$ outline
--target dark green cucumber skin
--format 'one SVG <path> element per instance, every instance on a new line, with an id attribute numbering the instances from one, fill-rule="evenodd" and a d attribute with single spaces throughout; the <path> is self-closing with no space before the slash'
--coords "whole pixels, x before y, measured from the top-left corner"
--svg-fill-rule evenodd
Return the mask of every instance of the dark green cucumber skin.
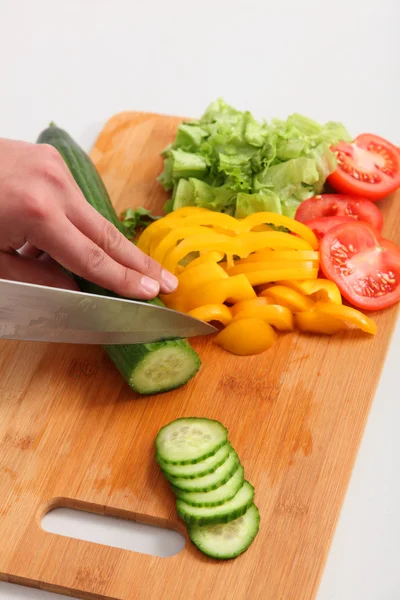
<path id="1" fill-rule="evenodd" d="M 202 461 L 216 453 L 226 442 L 226 440 L 224 440 L 203 455 L 195 459 L 174 461 L 169 461 L 164 459 L 164 462 L 168 464 L 181 465 L 194 464 Z M 185 478 L 188 479 L 193 479 L 191 478 Z"/>
<path id="2" fill-rule="evenodd" d="M 195 492 L 185 492 L 176 487 L 171 484 L 171 488 L 174 493 L 176 497 L 182 500 L 188 504 L 198 507 L 207 507 L 207 508 L 219 506 L 232 499 L 236 494 L 238 492 L 244 481 L 244 470 L 243 466 L 239 465 L 238 468 L 228 480 L 228 481 L 224 483 L 228 483 L 231 478 L 236 475 L 237 470 L 240 468 L 242 475 L 241 481 L 238 487 L 225 496 L 222 500 L 216 501 L 210 501 L 196 502 L 190 501 L 190 494 Z M 208 492 L 203 492 L 206 494 L 216 490 L 211 490 Z"/>
<path id="3" fill-rule="evenodd" d="M 191 475 L 179 476 L 183 479 L 194 479 L 202 476 L 211 474 L 211 473 L 216 471 L 216 469 L 220 467 L 227 460 L 229 456 L 229 451 L 224 458 L 210 468 L 208 468 L 203 472 L 196 473 L 195 475 Z M 168 467 L 168 464 L 172 463 L 165 463 L 156 453 L 156 459 L 162 471 L 164 476 L 168 479 L 173 476 L 162 467 Z M 226 443 L 230 446 L 229 442 Z M 233 449 L 231 446 L 231 452 Z M 196 464 L 195 462 L 191 464 Z"/>
<path id="4" fill-rule="evenodd" d="M 48 144 L 56 148 L 62 157 L 87 201 L 105 218 L 109 221 L 122 233 L 127 237 L 127 230 L 116 214 L 105 186 L 91 159 L 66 131 L 52 124 L 42 132 L 37 139 L 37 144 Z M 105 351 L 120 373 L 123 378 L 134 391 L 141 393 L 131 382 L 132 374 L 146 355 L 166 345 L 174 344 L 174 346 L 181 345 L 183 349 L 196 355 L 195 367 L 189 380 L 199 371 L 201 364 L 200 358 L 194 350 L 186 340 L 173 340 L 151 344 L 119 345 L 109 345 L 103 346 Z M 81 290 L 88 293 L 118 297 L 116 294 L 80 277 L 75 278 Z M 179 384 L 159 389 L 153 394 L 166 392 L 185 384 L 187 380 Z M 160 300 L 157 298 L 149 302 L 156 304 L 163 305 Z"/>
<path id="5" fill-rule="evenodd" d="M 37 139 L 37 143 L 42 144 L 49 144 L 56 148 L 63 158 L 75 180 L 89 204 L 116 227 L 122 233 L 126 236 L 127 232 L 123 224 L 119 219 L 113 207 L 108 193 L 102 180 L 89 156 L 86 154 L 67 132 L 53 125 L 51 125 L 41 133 Z"/>
<path id="6" fill-rule="evenodd" d="M 177 478 L 169 477 L 168 480 L 170 483 L 172 489 L 176 496 L 179 489 L 183 492 L 190 493 L 191 491 L 195 491 L 200 493 L 205 492 L 212 491 L 225 484 L 236 472 L 240 464 L 239 458 L 235 452 L 236 456 L 235 461 L 230 470 L 226 472 L 225 476 L 223 477 L 215 483 L 202 488 L 202 486 L 195 490 L 191 490 L 186 488 L 182 488 L 180 485 L 176 485 Z M 185 482 L 188 481 L 189 483 L 195 481 L 193 480 L 181 479 Z M 201 482 L 202 477 L 196 478 L 196 482 L 198 480 Z"/>
<path id="7" fill-rule="evenodd" d="M 177 511 L 179 517 L 183 519 L 187 525 L 203 525 L 222 524 L 227 523 L 231 521 L 244 515 L 248 509 L 253 503 L 253 498 L 249 502 L 245 504 L 241 507 L 239 507 L 228 515 L 221 515 L 199 518 L 195 518 L 188 514 L 186 512 L 182 506 L 183 503 L 178 499 L 176 503 Z"/>

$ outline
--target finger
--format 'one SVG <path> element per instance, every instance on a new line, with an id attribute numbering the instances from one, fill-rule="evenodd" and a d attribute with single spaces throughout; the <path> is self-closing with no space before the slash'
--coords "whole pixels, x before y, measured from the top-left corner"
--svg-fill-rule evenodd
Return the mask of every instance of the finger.
<path id="1" fill-rule="evenodd" d="M 30 283 L 47 286 L 74 290 L 78 290 L 78 286 L 68 274 L 58 265 L 54 262 L 48 263 L 29 257 L 4 252 L 0 251 L 0 277 L 9 280 Z"/>
<path id="2" fill-rule="evenodd" d="M 158 295 L 160 287 L 158 282 L 134 270 L 120 264 L 112 259 L 106 252 L 85 236 L 64 216 L 58 220 L 47 224 L 46 228 L 36 229 L 30 243 L 41 248 L 56 261 L 75 274 L 122 296 L 140 299 L 150 299 Z"/>
<path id="3" fill-rule="evenodd" d="M 146 275 L 159 282 L 161 292 L 166 293 L 174 292 L 178 284 L 178 280 L 173 274 L 162 268 L 160 264 L 152 259 L 141 251 L 131 242 L 113 225 L 95 210 L 92 206 L 86 203 L 76 203 L 68 210 L 67 214 L 72 223 L 86 236 L 92 240 L 95 244 L 101 248 L 112 258 L 120 264 L 124 266 Z"/>
<path id="4" fill-rule="evenodd" d="M 14 247 L 9 246 L 2 248 L 0 248 L 1 253 L 2 252 L 3 252 L 11 254 L 16 254 L 17 252 L 18 251 L 13 248 Z"/>
<path id="5" fill-rule="evenodd" d="M 23 256 L 34 258 L 38 258 L 39 256 L 43 254 L 43 251 L 39 249 L 27 242 L 24 245 L 20 250 L 19 248 L 19 254 Z"/>

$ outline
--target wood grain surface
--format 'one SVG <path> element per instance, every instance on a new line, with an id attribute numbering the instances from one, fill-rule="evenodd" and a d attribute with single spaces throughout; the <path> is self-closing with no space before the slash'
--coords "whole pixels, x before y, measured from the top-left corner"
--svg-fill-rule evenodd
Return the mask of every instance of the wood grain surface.
<path id="1" fill-rule="evenodd" d="M 130 600 L 312 600 L 315 596 L 397 316 L 396 307 L 376 315 L 379 331 L 375 338 L 355 332 L 329 338 L 294 334 L 281 335 L 278 344 L 262 355 L 242 358 L 225 353 L 206 338 L 192 341 L 204 364 L 198 376 L 182 389 L 154 397 L 138 397 L 130 390 L 99 347 L 13 342 L 0 343 L 0 578 L 82 598 Z M 175 512 L 174 499 L 154 460 L 154 439 L 161 425 L 181 416 L 202 416 L 220 420 L 228 427 L 231 440 L 244 465 L 246 477 L 254 484 L 261 517 L 260 532 L 250 549 L 235 561 L 219 562 L 204 557 L 188 540 L 184 549 L 174 557 L 160 558 L 54 535 L 41 530 L 40 517 L 54 506 L 68 506 L 164 526 L 187 533 Z M 172 140 L 181 118 L 131 112 L 114 116 L 105 126 L 91 153 L 118 211 L 141 204 L 160 213 L 166 196 L 155 179 L 163 167 L 159 152 Z M 400 243 L 400 231 L 394 197 L 381 203 L 385 218 L 384 234 Z"/>

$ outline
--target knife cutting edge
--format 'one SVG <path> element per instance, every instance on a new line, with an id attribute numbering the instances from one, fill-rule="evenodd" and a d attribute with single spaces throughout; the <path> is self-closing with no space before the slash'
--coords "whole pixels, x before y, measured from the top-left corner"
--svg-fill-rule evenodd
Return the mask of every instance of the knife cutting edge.
<path id="1" fill-rule="evenodd" d="M 84 293 L 76 291 L 0 279 L 0 339 L 71 343 L 78 344 L 134 344 L 158 342 L 169 339 L 187 338 L 215 333 L 217 329 L 205 322 L 170 309 L 140 301 Z"/>

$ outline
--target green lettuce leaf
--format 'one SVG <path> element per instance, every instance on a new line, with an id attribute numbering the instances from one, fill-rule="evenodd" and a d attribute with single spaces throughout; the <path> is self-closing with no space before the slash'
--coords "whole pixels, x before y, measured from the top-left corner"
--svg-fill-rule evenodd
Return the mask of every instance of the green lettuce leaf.
<path id="1" fill-rule="evenodd" d="M 190 178 L 189 181 L 190 182 L 193 201 L 192 205 L 201 207 L 220 212 L 225 212 L 236 202 L 236 193 L 230 189 L 224 186 L 216 187 L 211 186 L 205 182 L 194 178 Z"/>
<path id="2" fill-rule="evenodd" d="M 127 235 L 130 239 L 134 237 L 137 229 L 143 228 L 147 226 L 152 222 L 160 218 L 159 216 L 155 216 L 148 210 L 142 207 L 139 207 L 135 209 L 130 208 L 126 209 L 121 215 L 121 219 L 123 223 L 127 230 Z"/>
<path id="3" fill-rule="evenodd" d="M 264 189 L 262 193 L 252 194 L 241 193 L 237 194 L 235 216 L 237 218 L 244 218 L 253 213 L 266 211 L 267 212 L 272 212 L 280 214 L 282 213 L 281 202 L 278 195 L 270 190 Z"/>
<path id="4" fill-rule="evenodd" d="M 256 120 L 250 112 L 237 110 L 220 98 L 208 106 L 201 118 L 180 125 L 174 141 L 163 150 L 164 168 L 159 180 L 166 190 L 173 190 L 172 202 L 168 201 L 165 210 L 171 210 L 188 205 L 202 206 L 214 210 L 242 215 L 263 210 L 268 210 L 293 216 L 299 203 L 323 190 L 327 178 L 336 168 L 336 157 L 330 148 L 341 140 L 350 141 L 351 137 L 342 124 L 332 121 L 322 125 L 306 116 L 294 113 L 285 120 L 275 118 L 269 122 Z M 182 179 L 187 182 L 180 186 Z"/>
<path id="5" fill-rule="evenodd" d="M 282 204 L 282 214 L 291 218 L 294 218 L 296 212 L 298 207 L 301 203 L 301 200 L 298 200 L 294 198 L 290 198 L 290 199 L 283 203 Z M 312 193 L 307 197 L 312 197 L 313 193 Z"/>
<path id="6" fill-rule="evenodd" d="M 208 132 L 199 125 L 192 123 L 183 123 L 178 128 L 176 137 L 171 147 L 175 149 L 184 150 L 188 152 L 195 152 L 199 150 L 203 139 L 208 138 Z"/>
<path id="7" fill-rule="evenodd" d="M 165 162 L 164 170 L 159 179 L 164 186 L 164 188 L 168 190 L 173 188 L 174 184 L 178 182 L 180 178 L 197 177 L 204 177 L 207 173 L 207 163 L 200 155 L 192 152 L 188 152 L 180 149 L 170 149 Z"/>

